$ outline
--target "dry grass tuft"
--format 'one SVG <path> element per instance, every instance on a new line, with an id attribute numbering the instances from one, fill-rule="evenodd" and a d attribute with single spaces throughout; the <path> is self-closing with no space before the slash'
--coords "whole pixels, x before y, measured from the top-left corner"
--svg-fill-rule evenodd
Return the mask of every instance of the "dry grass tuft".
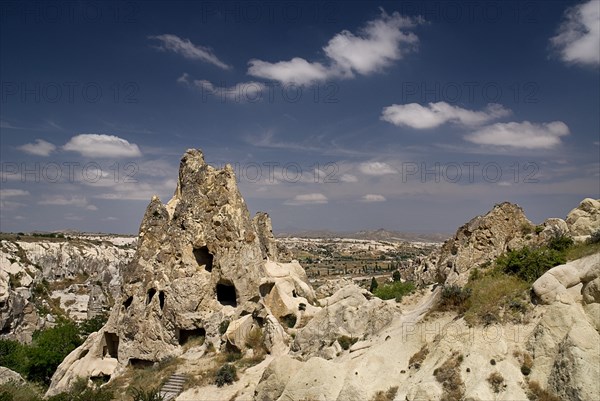
<path id="1" fill-rule="evenodd" d="M 442 384 L 443 392 L 441 400 L 444 401 L 454 401 L 463 399 L 465 391 L 465 387 L 460 374 L 460 366 L 463 360 L 463 355 L 455 351 L 440 367 L 435 369 L 433 374 L 437 381 Z"/>
<path id="2" fill-rule="evenodd" d="M 398 386 L 394 386 L 385 391 L 378 391 L 372 399 L 371 401 L 393 401 L 398 391 Z"/>

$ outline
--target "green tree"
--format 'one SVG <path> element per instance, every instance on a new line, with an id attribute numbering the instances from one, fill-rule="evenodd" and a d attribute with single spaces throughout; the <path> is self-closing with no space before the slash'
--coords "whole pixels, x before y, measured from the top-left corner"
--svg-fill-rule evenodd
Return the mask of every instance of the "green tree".
<path id="1" fill-rule="evenodd" d="M 401 280 L 401 276 L 399 271 L 397 270 L 395 270 L 392 275 L 393 281 L 396 282 L 402 281 Z"/>
<path id="2" fill-rule="evenodd" d="M 38 331 L 33 334 L 33 340 L 31 346 L 27 348 L 26 352 L 27 376 L 29 380 L 43 383 L 49 385 L 52 376 L 58 366 L 69 353 L 83 343 L 79 333 L 79 329 L 75 323 L 65 321 L 52 328 L 41 331 Z"/>
<path id="3" fill-rule="evenodd" d="M 372 293 L 378 288 L 378 284 L 374 276 L 371 281 L 370 288 L 370 292 Z"/>

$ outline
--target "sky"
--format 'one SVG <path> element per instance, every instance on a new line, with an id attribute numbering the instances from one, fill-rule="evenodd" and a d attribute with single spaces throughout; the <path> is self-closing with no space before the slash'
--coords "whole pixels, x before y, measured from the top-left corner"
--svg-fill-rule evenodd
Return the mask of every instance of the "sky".
<path id="1" fill-rule="evenodd" d="M 382 228 L 402 231 L 451 233 L 467 221 L 505 200 L 519 204 L 536 225 L 551 216 L 563 218 L 586 197 L 600 198 L 600 1 L 350 1 L 295 2 L 127 1 L 0 2 L 0 231 L 69 230 L 136 234 L 146 206 L 154 193 L 166 204 L 174 192 L 180 158 L 188 148 L 202 148 L 207 162 L 219 168 L 231 163 L 251 214 L 262 210 L 271 214 L 275 233 L 308 230 L 351 231 Z"/>

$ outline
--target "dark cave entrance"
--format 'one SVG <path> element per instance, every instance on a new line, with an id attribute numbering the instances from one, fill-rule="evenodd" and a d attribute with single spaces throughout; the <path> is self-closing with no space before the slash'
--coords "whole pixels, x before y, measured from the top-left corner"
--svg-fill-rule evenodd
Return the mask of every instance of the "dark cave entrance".
<path id="1" fill-rule="evenodd" d="M 112 358 L 118 358 L 119 337 L 115 333 L 105 332 L 104 335 L 105 344 L 106 344 L 103 348 L 103 356 L 108 356 Z"/>
<path id="2" fill-rule="evenodd" d="M 179 345 L 184 345 L 190 340 L 195 338 L 206 337 L 206 332 L 204 328 L 196 328 L 190 330 L 180 329 L 176 329 L 176 335 L 178 339 Z"/>
<path id="3" fill-rule="evenodd" d="M 197 262 L 199 266 L 204 266 L 206 271 L 211 272 L 213 265 L 213 255 L 211 254 L 206 246 L 201 247 L 193 249 L 193 253 Z"/>
<path id="4" fill-rule="evenodd" d="M 217 300 L 223 305 L 229 305 L 235 307 L 237 306 L 237 296 L 235 287 L 232 282 L 226 281 L 221 281 L 216 287 L 217 296 Z"/>

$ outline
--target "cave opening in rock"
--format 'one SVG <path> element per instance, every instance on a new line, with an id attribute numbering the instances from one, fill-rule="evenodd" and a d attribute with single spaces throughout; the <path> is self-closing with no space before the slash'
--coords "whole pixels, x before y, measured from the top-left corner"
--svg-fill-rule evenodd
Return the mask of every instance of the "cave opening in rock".
<path id="1" fill-rule="evenodd" d="M 115 333 L 105 332 L 104 335 L 105 344 L 103 348 L 103 356 L 108 356 L 112 358 L 118 358 L 119 337 Z"/>
<path id="2" fill-rule="evenodd" d="M 204 266 L 206 271 L 211 272 L 213 265 L 213 255 L 209 251 L 207 246 L 203 246 L 201 247 L 193 249 L 193 253 L 197 262 L 199 266 Z"/>
<path id="3" fill-rule="evenodd" d="M 124 306 L 126 310 L 130 307 L 133 301 L 133 296 L 129 296 L 123 303 L 123 307 Z"/>
<path id="4" fill-rule="evenodd" d="M 206 336 L 206 332 L 204 328 L 195 328 L 190 330 L 182 329 L 176 329 L 176 334 L 178 341 L 181 346 L 185 344 L 190 340 Z"/>
<path id="5" fill-rule="evenodd" d="M 159 300 L 160 308 L 162 309 L 164 308 L 165 300 L 165 295 L 164 291 L 159 291 Z"/>
<path id="6" fill-rule="evenodd" d="M 147 292 L 147 304 L 150 304 L 151 300 L 152 302 L 153 297 L 156 293 L 156 289 L 152 288 L 150 288 Z"/>
<path id="7" fill-rule="evenodd" d="M 130 358 L 129 361 L 130 366 L 137 369 L 141 369 L 151 367 L 154 365 L 154 362 L 152 361 L 135 358 Z"/>
<path id="8" fill-rule="evenodd" d="M 221 281 L 216 287 L 217 296 L 217 300 L 223 305 L 229 305 L 235 307 L 237 306 L 237 298 L 235 286 L 231 282 L 227 281 Z"/>

